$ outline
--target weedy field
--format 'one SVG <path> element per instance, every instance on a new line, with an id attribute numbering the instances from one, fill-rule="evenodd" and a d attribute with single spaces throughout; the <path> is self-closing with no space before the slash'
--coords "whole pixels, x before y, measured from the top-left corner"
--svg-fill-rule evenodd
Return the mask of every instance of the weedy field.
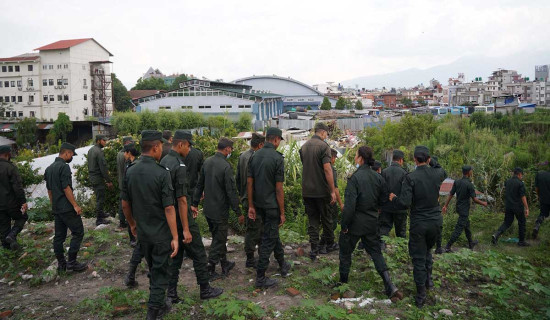
<path id="1" fill-rule="evenodd" d="M 338 254 L 334 253 L 323 256 L 315 263 L 308 260 L 306 239 L 288 228 L 281 231 L 287 257 L 293 264 L 292 274 L 282 279 L 277 273 L 277 266 L 273 262 L 267 273 L 280 281 L 277 287 L 263 291 L 254 289 L 255 272 L 245 268 L 242 237 L 232 235 L 228 244 L 231 249 L 228 257 L 238 263 L 228 278 L 215 281 L 212 285 L 224 288 L 225 292 L 220 298 L 208 301 L 200 301 L 191 262 L 186 258 L 180 277 L 179 292 L 185 302 L 174 306 L 166 319 L 421 319 L 469 318 L 474 319 L 537 319 L 550 318 L 550 255 L 548 251 L 550 243 L 550 224 L 543 225 L 537 241 L 531 241 L 532 247 L 519 248 L 513 241 L 517 234 L 517 225 L 508 231 L 497 246 L 490 245 L 490 235 L 501 222 L 503 215 L 476 208 L 472 216 L 473 235 L 481 244 L 472 251 L 467 249 L 464 235 L 454 247 L 455 252 L 435 256 L 434 273 L 435 289 L 430 292 L 427 306 L 420 310 L 414 307 L 413 297 L 415 290 L 412 274 L 412 267 L 407 250 L 407 240 L 396 238 L 392 234 L 387 240 L 388 246 L 385 256 L 395 282 L 405 295 L 404 300 L 392 304 L 383 294 L 383 286 L 368 255 L 362 251 L 355 251 L 349 285 L 334 290 L 334 285 L 338 280 Z M 145 317 L 148 292 L 148 281 L 145 262 L 138 269 L 139 288 L 135 290 L 125 289 L 123 279 L 131 252 L 126 231 L 117 231 L 113 225 L 96 231 L 92 219 L 85 219 L 86 232 L 79 258 L 89 263 L 89 269 L 82 273 L 68 273 L 57 275 L 51 243 L 53 228 L 52 223 L 30 223 L 20 238 L 23 249 L 16 252 L 0 250 L 0 267 L 2 271 L 0 283 L 0 316 L 11 315 L 11 319 L 133 319 Z M 444 217 L 444 243 L 449 237 L 457 216 L 451 213 Z M 537 211 L 533 209 L 527 227 L 533 226 Z"/>

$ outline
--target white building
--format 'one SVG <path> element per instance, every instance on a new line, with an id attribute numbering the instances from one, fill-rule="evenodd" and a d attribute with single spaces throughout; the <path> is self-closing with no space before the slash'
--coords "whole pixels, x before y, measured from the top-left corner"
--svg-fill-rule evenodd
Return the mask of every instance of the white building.
<path id="1" fill-rule="evenodd" d="M 113 55 L 92 38 L 85 39 L 62 40 L 37 48 L 38 53 L 21 55 L 9 58 L 0 58 L 0 101 L 6 109 L 0 117 L 9 120 L 16 120 L 26 117 L 34 117 L 41 121 L 54 121 L 60 111 L 66 113 L 72 121 L 84 121 L 89 115 L 103 119 L 109 117 L 113 110 L 110 58 Z"/>

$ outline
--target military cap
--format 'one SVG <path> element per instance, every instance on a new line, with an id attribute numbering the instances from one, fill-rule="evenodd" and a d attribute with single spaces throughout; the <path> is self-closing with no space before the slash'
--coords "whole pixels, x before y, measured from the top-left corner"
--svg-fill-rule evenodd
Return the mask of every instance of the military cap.
<path id="1" fill-rule="evenodd" d="M 76 147 L 72 144 L 65 142 L 61 144 L 60 149 L 61 150 L 68 150 L 73 151 L 74 155 L 77 155 L 76 151 Z"/>
<path id="2" fill-rule="evenodd" d="M 174 135 L 173 138 L 175 140 L 184 140 L 188 141 L 190 145 L 193 145 L 194 143 L 192 140 L 193 137 L 190 131 L 184 130 L 177 130 Z"/>
<path id="3" fill-rule="evenodd" d="M 1 145 L 0 148 L 0 154 L 10 153 L 11 151 L 11 146 L 9 145 Z"/>
<path id="4" fill-rule="evenodd" d="M 392 154 L 394 158 L 403 159 L 404 159 L 404 154 L 401 150 L 397 149 L 393 151 L 393 154 Z"/>
<path id="5" fill-rule="evenodd" d="M 328 132 L 329 130 L 329 128 L 325 123 L 321 122 L 317 122 L 314 127 L 315 132 L 316 131 L 319 130 L 324 130 Z"/>
<path id="6" fill-rule="evenodd" d="M 520 167 L 516 167 L 513 171 L 514 174 L 516 175 L 521 173 L 522 175 L 523 173 L 523 169 Z"/>
<path id="7" fill-rule="evenodd" d="M 464 165 L 462 168 L 462 172 L 465 173 L 471 171 L 473 169 L 472 166 L 468 165 Z"/>
<path id="8" fill-rule="evenodd" d="M 278 128 L 273 127 L 269 127 L 266 132 L 266 136 L 268 136 L 272 135 L 277 136 L 281 138 L 281 140 L 285 140 L 284 139 L 282 135 L 282 130 Z"/>
<path id="9" fill-rule="evenodd" d="M 124 136 L 123 139 L 123 144 L 126 144 L 127 142 L 131 142 L 133 141 L 133 137 L 129 136 Z"/>
<path id="10" fill-rule="evenodd" d="M 140 139 L 143 141 L 162 141 L 162 133 L 156 130 L 143 130 L 141 134 L 142 138 Z"/>
<path id="11" fill-rule="evenodd" d="M 338 155 L 338 151 L 333 148 L 331 148 L 331 156 L 333 157 L 337 157 Z"/>
<path id="12" fill-rule="evenodd" d="M 135 143 L 131 142 L 133 143 L 126 144 L 123 148 L 125 152 L 129 152 L 131 149 L 135 148 Z"/>
<path id="13" fill-rule="evenodd" d="M 96 142 L 100 140 L 106 140 L 106 139 L 105 135 L 99 134 L 97 134 L 95 140 Z"/>
<path id="14" fill-rule="evenodd" d="M 430 156 L 429 149 L 425 146 L 423 146 L 419 145 L 421 146 L 416 146 L 414 150 L 414 156 L 416 157 L 418 155 Z"/>

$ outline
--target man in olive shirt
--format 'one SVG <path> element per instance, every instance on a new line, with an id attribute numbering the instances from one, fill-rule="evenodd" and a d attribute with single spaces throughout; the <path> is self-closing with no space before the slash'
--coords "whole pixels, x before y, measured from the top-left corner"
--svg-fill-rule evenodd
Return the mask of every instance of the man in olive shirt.
<path id="1" fill-rule="evenodd" d="M 190 148 L 193 143 L 191 133 L 183 130 L 177 130 L 172 140 L 172 148 L 168 154 L 161 160 L 160 164 L 170 170 L 171 179 L 174 191 L 175 206 L 177 221 L 179 245 L 180 249 L 174 258 L 170 268 L 171 276 L 167 292 L 167 296 L 173 304 L 183 301 L 178 297 L 177 288 L 179 273 L 183 260 L 183 252 L 185 251 L 192 260 L 197 282 L 200 286 L 200 295 L 201 299 L 207 299 L 215 297 L 224 292 L 220 289 L 210 287 L 207 266 L 207 258 L 199 228 L 193 217 L 188 205 L 187 174 L 185 165 L 183 159 L 189 152 Z"/>
<path id="2" fill-rule="evenodd" d="M 251 148 L 240 155 L 237 169 L 236 180 L 237 187 L 239 191 L 240 199 L 243 209 L 244 215 L 239 217 L 239 223 L 243 224 L 246 219 L 246 228 L 244 248 L 245 249 L 246 259 L 245 268 L 256 268 L 257 264 L 254 255 L 257 245 L 259 250 L 261 243 L 261 237 L 263 226 L 261 216 L 257 216 L 255 220 L 248 218 L 248 201 L 247 190 L 248 168 L 249 161 L 251 157 L 255 152 L 263 147 L 265 142 L 265 136 L 253 132 L 250 143 Z"/>
<path id="3" fill-rule="evenodd" d="M 332 232 L 333 223 L 331 214 L 328 206 L 336 202 L 336 196 L 333 175 L 331 165 L 331 148 L 324 140 L 328 138 L 328 126 L 321 122 L 317 122 L 314 128 L 315 132 L 314 136 L 303 145 L 299 152 L 303 166 L 302 177 L 302 194 L 306 212 L 309 221 L 308 232 L 311 247 L 310 258 L 313 262 L 316 258 L 319 250 L 319 233 L 320 225 L 322 225 L 324 242 L 326 246 L 326 251 L 329 252 L 336 250 L 337 246 L 334 241 L 334 232 Z"/>
<path id="4" fill-rule="evenodd" d="M 126 160 L 124 155 L 125 151 L 124 150 L 124 146 L 129 145 L 127 144 L 133 143 L 133 138 L 130 136 L 124 136 L 123 139 L 123 147 L 117 154 L 117 159 L 116 157 L 117 165 L 117 173 L 119 193 L 122 191 L 122 186 L 126 168 Z M 131 242 L 133 236 L 130 231 L 126 222 L 122 208 L 122 203 L 123 202 L 119 201 L 119 222 L 120 220 L 119 228 L 128 228 L 130 238 Z"/>
<path id="5" fill-rule="evenodd" d="M 518 167 L 514 169 L 513 176 L 505 182 L 505 213 L 504 222 L 492 237 L 492 244 L 497 245 L 499 236 L 507 230 L 512 224 L 514 220 L 514 216 L 518 220 L 519 234 L 519 239 L 518 246 L 525 247 L 530 245 L 525 241 L 526 225 L 526 218 L 529 214 L 528 204 L 527 203 L 525 186 L 522 180 L 523 176 L 523 169 Z"/>
<path id="6" fill-rule="evenodd" d="M 548 218 L 550 211 L 550 171 L 539 171 L 535 177 L 535 187 L 539 198 L 540 208 L 540 214 L 537 219 L 532 233 L 533 239 L 536 239 L 539 231 L 540 227 L 545 219 Z"/>
<path id="7" fill-rule="evenodd" d="M 172 145 L 172 132 L 169 130 L 164 130 L 163 133 L 163 149 L 162 153 L 161 160 L 170 152 Z"/>
<path id="8" fill-rule="evenodd" d="M 58 263 L 58 272 L 69 270 L 76 271 L 83 271 L 87 269 L 87 264 L 77 262 L 76 258 L 84 235 L 84 229 L 81 217 L 82 210 L 76 202 L 74 197 L 72 185 L 72 174 L 69 164 L 76 154 L 74 145 L 64 142 L 61 146 L 59 155 L 55 160 L 45 171 L 44 176 L 55 221 L 55 232 L 53 240 L 53 247 Z M 67 229 L 71 230 L 71 240 L 68 255 L 68 263 L 65 259 L 64 250 L 64 243 L 67 236 Z"/>
<path id="9" fill-rule="evenodd" d="M 230 205 L 238 217 L 240 215 L 239 200 L 237 193 L 233 171 L 226 159 L 229 158 L 233 149 L 233 141 L 226 138 L 221 138 L 218 143 L 218 146 L 216 154 L 206 159 L 202 167 L 198 182 L 193 197 L 193 205 L 192 209 L 195 216 L 198 211 L 198 206 L 204 191 L 204 196 L 203 211 L 208 223 L 212 236 L 212 242 L 209 253 L 208 267 L 211 281 L 216 279 L 220 276 L 215 272 L 216 263 L 221 262 L 222 276 L 228 276 L 231 269 L 235 266 L 235 262 L 231 262 L 227 260 L 227 250 L 226 246 L 228 231 L 229 207 Z"/>
<path id="10" fill-rule="evenodd" d="M 483 206 L 487 206 L 487 203 L 476 198 L 474 186 L 470 180 L 470 178 L 473 174 L 472 166 L 466 165 L 462 167 L 463 178 L 455 181 L 444 206 L 442 209 L 443 213 L 446 213 L 448 205 L 455 194 L 457 195 L 456 206 L 456 211 L 459 215 L 457 223 L 449 241 L 446 246 L 445 252 L 452 252 L 451 245 L 457 241 L 463 230 L 464 231 L 469 244 L 469 248 L 473 250 L 478 241 L 473 241 L 470 226 L 469 216 L 470 204 L 470 199 Z"/>
<path id="11" fill-rule="evenodd" d="M 381 236 L 388 236 L 392 228 L 395 227 L 395 233 L 397 237 L 406 238 L 407 216 L 407 212 L 406 208 L 397 206 L 397 203 L 391 202 L 386 202 L 381 208 L 381 213 L 379 219 Z M 392 156 L 392 162 L 389 167 L 385 168 L 381 173 L 389 189 L 389 192 L 397 195 L 401 194 L 401 188 L 404 177 L 407 175 L 407 171 L 403 169 L 404 157 L 404 153 L 400 150 L 394 150 Z M 382 240 L 382 248 L 386 248 L 384 243 Z"/>
<path id="12" fill-rule="evenodd" d="M 157 163 L 162 154 L 162 134 L 155 130 L 144 130 L 142 134 L 141 147 L 142 155 L 136 163 L 128 168 L 124 181 L 122 195 L 124 213 L 133 233 L 137 236 L 142 253 L 146 260 L 150 271 L 150 293 L 149 297 L 147 319 L 155 319 L 165 313 L 168 308 L 165 301 L 167 288 L 169 283 L 171 258 L 175 257 L 179 249 L 179 243 L 175 210 L 174 206 L 173 189 L 169 170 Z"/>
<path id="13" fill-rule="evenodd" d="M 257 268 L 256 287 L 261 288 L 266 288 L 274 286 L 277 282 L 265 276 L 265 273 L 269 264 L 269 258 L 272 252 L 279 265 L 281 274 L 283 277 L 287 275 L 291 267 L 289 263 L 285 262 L 284 255 L 284 250 L 279 237 L 279 227 L 285 223 L 283 182 L 284 182 L 284 158 L 282 154 L 276 151 L 282 139 L 282 131 L 277 128 L 268 128 L 266 135 L 266 142 L 263 148 L 254 153 L 250 161 L 248 168 L 248 178 L 247 186 L 248 196 L 249 218 L 255 220 L 259 215 L 262 218 L 264 231 L 262 235 L 262 241 L 260 249 L 260 256 Z"/>
<path id="14" fill-rule="evenodd" d="M 95 144 L 88 152 L 88 163 L 89 177 L 96 199 L 96 225 L 111 223 L 106 219 L 110 216 L 104 212 L 104 208 L 106 192 L 105 186 L 112 188 L 112 184 L 110 178 L 104 154 L 102 150 L 106 144 L 106 138 L 102 135 L 96 135 Z"/>
<path id="15" fill-rule="evenodd" d="M 406 175 L 403 181 L 400 195 L 390 194 L 390 201 L 397 201 L 397 205 L 401 207 L 410 207 L 409 251 L 413 264 L 413 274 L 417 290 L 415 301 L 418 308 L 423 307 L 426 297 L 426 288 L 432 288 L 434 284 L 431 278 L 433 261 L 431 251 L 436 242 L 440 232 L 443 221 L 439 201 L 439 192 L 441 181 L 444 180 L 444 172 L 430 166 L 430 156 L 429 149 L 424 146 L 417 146 L 414 151 L 415 162 L 417 167 L 415 171 Z"/>
<path id="16" fill-rule="evenodd" d="M 339 208 L 337 207 L 343 208 L 343 204 L 338 187 L 337 180 L 337 174 L 335 166 L 335 162 L 337 158 L 338 153 L 335 149 L 331 149 L 331 167 L 332 171 L 336 197 L 337 201 L 334 203 L 329 205 L 329 210 L 333 220 L 332 233 L 336 230 L 338 223 L 338 212 Z M 318 254 L 328 254 L 325 242 L 324 244 L 325 239 L 322 237 L 319 244 L 319 249 Z M 339 249 L 336 242 L 336 246 L 335 247 Z"/>
<path id="17" fill-rule="evenodd" d="M 17 168 L 11 161 L 11 148 L 9 145 L 0 146 L 0 237 L 3 248 L 10 248 L 17 251 L 20 247 L 17 241 L 17 236 L 22 230 L 28 218 L 26 213 L 27 209 L 27 203 L 21 177 Z M 14 223 L 12 228 L 12 219 Z"/>

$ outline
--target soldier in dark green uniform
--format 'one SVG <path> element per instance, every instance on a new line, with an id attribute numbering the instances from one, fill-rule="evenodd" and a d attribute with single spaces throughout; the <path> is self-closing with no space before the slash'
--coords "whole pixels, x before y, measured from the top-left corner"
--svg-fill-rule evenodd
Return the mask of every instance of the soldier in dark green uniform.
<path id="1" fill-rule="evenodd" d="M 439 191 L 441 183 L 444 179 L 445 174 L 442 170 L 429 166 L 430 160 L 430 156 L 428 148 L 424 146 L 417 146 L 414 151 L 415 162 L 417 167 L 416 170 L 406 175 L 403 181 L 400 195 L 390 194 L 390 201 L 397 201 L 397 205 L 401 207 L 410 207 L 409 251 L 413 264 L 413 273 L 417 291 L 415 299 L 417 307 L 423 307 L 426 297 L 426 288 L 433 288 L 433 282 L 431 278 L 433 261 L 431 251 L 436 242 L 440 232 L 443 220 L 439 203 Z"/>
<path id="2" fill-rule="evenodd" d="M 343 209 L 343 204 L 338 187 L 337 180 L 337 174 L 335 166 L 335 162 L 337 158 L 338 153 L 335 149 L 331 149 L 331 165 L 333 176 L 336 197 L 337 201 L 333 204 L 329 204 L 329 210 L 333 220 L 333 224 L 332 233 L 336 230 L 338 223 L 338 214 L 339 209 L 338 206 Z M 322 237 L 320 242 L 319 249 L 319 254 L 326 254 L 328 253 L 326 249 L 325 238 Z M 338 244 L 335 242 L 336 246 Z M 338 248 L 340 247 L 334 246 Z"/>
<path id="3" fill-rule="evenodd" d="M 257 246 L 259 251 L 263 226 L 263 223 L 260 216 L 258 215 L 255 220 L 248 218 L 248 205 L 247 186 L 248 164 L 251 157 L 256 151 L 262 148 L 265 142 L 265 136 L 253 132 L 250 143 L 251 148 L 240 155 L 237 169 L 236 182 L 244 214 L 239 217 L 239 221 L 242 225 L 246 220 L 246 228 L 244 248 L 245 249 L 246 259 L 245 268 L 256 268 L 257 264 L 254 255 Z"/>
<path id="4" fill-rule="evenodd" d="M 106 160 L 102 148 L 104 148 L 106 144 L 106 138 L 102 135 L 97 135 L 95 140 L 96 144 L 88 151 L 88 162 L 89 178 L 93 188 L 96 199 L 96 225 L 111 223 L 106 219 L 110 216 L 104 212 L 104 208 L 106 187 L 112 188 L 112 184 L 110 179 Z"/>
<path id="5" fill-rule="evenodd" d="M 348 283 L 351 264 L 351 256 L 359 240 L 363 242 L 367 253 L 371 256 L 376 269 L 383 281 L 386 295 L 390 298 L 399 299 L 403 297 L 396 286 L 392 283 L 388 269 L 380 247 L 380 238 L 378 224 L 379 206 L 388 201 L 388 191 L 384 179 L 377 173 L 370 168 L 374 163 L 372 147 L 362 146 L 358 150 L 355 156 L 355 163 L 358 168 L 348 181 L 345 193 L 345 203 L 342 215 L 340 239 L 340 264 L 339 268 L 340 274 L 340 283 Z"/>
<path id="6" fill-rule="evenodd" d="M 139 245 L 148 265 L 150 273 L 150 293 L 149 297 L 147 319 L 155 319 L 165 313 L 168 307 L 165 301 L 167 289 L 170 277 L 170 266 L 179 249 L 179 243 L 173 195 L 173 189 L 169 170 L 156 163 L 162 155 L 162 134 L 158 131 L 145 129 L 142 133 L 141 147 L 142 155 L 136 163 L 128 168 L 123 186 L 122 196 L 124 213 L 133 233 L 138 237 Z"/>
<path id="7" fill-rule="evenodd" d="M 496 246 L 499 236 L 507 230 L 512 224 L 514 220 L 514 216 L 518 220 L 519 234 L 519 239 L 518 246 L 525 247 L 530 245 L 525 241 L 526 227 L 526 217 L 528 217 L 529 213 L 528 203 L 527 203 L 525 186 L 522 180 L 523 176 L 523 169 L 518 167 L 514 169 L 513 176 L 505 182 L 505 215 L 504 222 L 492 237 L 492 243 Z"/>
<path id="8" fill-rule="evenodd" d="M 228 232 L 229 207 L 230 205 L 238 217 L 240 215 L 239 200 L 237 193 L 233 171 L 226 159 L 229 158 L 233 149 L 233 141 L 226 138 L 221 138 L 218 143 L 218 150 L 216 154 L 206 159 L 202 167 L 198 182 L 193 197 L 193 205 L 192 209 L 195 215 L 198 210 L 198 206 L 204 191 L 204 196 L 203 211 L 208 223 L 212 236 L 212 242 L 209 253 L 208 267 L 211 281 L 219 277 L 215 270 L 216 264 L 220 261 L 223 276 L 228 276 L 231 269 L 235 266 L 235 262 L 231 262 L 227 260 L 227 249 L 226 245 Z"/>
<path id="9" fill-rule="evenodd" d="M 53 247 L 58 263 L 58 272 L 69 270 L 76 271 L 83 271 L 87 269 L 87 264 L 77 262 L 76 258 L 84 235 L 84 229 L 81 217 L 82 210 L 76 202 L 74 197 L 72 185 L 72 174 L 69 164 L 76 154 L 74 145 L 67 143 L 62 143 L 59 155 L 55 160 L 45 171 L 44 176 L 55 221 L 55 233 L 53 241 Z M 67 235 L 67 229 L 71 230 L 71 239 L 67 262 L 65 258 L 63 245 Z"/>
<path id="10" fill-rule="evenodd" d="M 398 207 L 396 203 L 392 202 L 387 202 L 382 207 L 379 219 L 381 236 L 388 236 L 392 228 L 395 227 L 395 233 L 397 237 L 406 238 L 407 216 L 407 210 L 403 207 Z M 404 157 L 404 153 L 400 150 L 393 150 L 392 161 L 389 167 L 384 169 L 381 174 L 385 181 L 390 193 L 398 195 L 401 193 L 401 188 L 403 180 L 407 173 L 406 169 L 403 169 Z M 382 247 L 385 248 L 384 242 L 382 240 Z"/>
<path id="11" fill-rule="evenodd" d="M 462 167 L 463 178 L 455 181 L 444 206 L 442 209 L 443 213 L 446 213 L 449 204 L 455 193 L 457 197 L 456 204 L 456 211 L 459 215 L 459 217 L 453 233 L 446 246 L 445 251 L 448 252 L 452 252 L 451 247 L 454 242 L 456 242 L 463 231 L 464 231 L 469 244 L 469 248 L 473 250 L 478 241 L 473 241 L 470 226 L 469 216 L 470 204 L 470 199 L 483 206 L 487 206 L 487 203 L 476 198 L 474 186 L 470 180 L 473 174 L 472 166 L 466 165 Z"/>
<path id="12" fill-rule="evenodd" d="M 535 185 L 536 191 L 538 195 L 540 206 L 540 213 L 536 221 L 532 234 L 533 239 L 536 239 L 539 231 L 540 227 L 545 219 L 548 218 L 550 211 L 550 171 L 539 171 L 535 177 Z"/>
<path id="13" fill-rule="evenodd" d="M 167 296 L 173 304 L 183 301 L 178 297 L 177 286 L 179 275 L 179 271 L 182 265 L 184 251 L 193 261 L 193 265 L 197 280 L 197 282 L 200 286 L 200 295 L 201 299 L 207 299 L 219 296 L 224 291 L 218 288 L 212 288 L 209 284 L 209 276 L 207 268 L 207 257 L 198 225 L 194 220 L 187 199 L 189 196 L 187 188 L 187 174 L 185 165 L 183 159 L 189 152 L 190 148 L 193 144 L 191 133 L 187 131 L 177 130 L 172 140 L 172 148 L 168 154 L 161 160 L 160 164 L 170 170 L 170 173 L 174 190 L 175 205 L 178 229 L 178 238 L 180 242 L 180 249 L 174 258 L 170 270 L 171 276 L 167 292 Z"/>
<path id="14" fill-rule="evenodd" d="M 334 184 L 334 180 L 331 165 L 331 148 L 324 140 L 328 138 L 328 127 L 325 123 L 317 122 L 314 128 L 315 133 L 313 137 L 304 144 L 300 149 L 299 154 L 303 165 L 302 180 L 302 194 L 306 213 L 308 217 L 308 233 L 310 240 L 311 249 L 310 254 L 310 259 L 314 261 L 319 251 L 319 229 L 322 224 L 324 242 L 326 246 L 326 252 L 335 251 L 337 246 L 334 242 L 334 238 L 332 217 L 328 205 L 336 203 L 336 196 Z"/>
<path id="15" fill-rule="evenodd" d="M 263 231 L 258 264 L 257 268 L 256 287 L 261 288 L 266 288 L 274 286 L 277 282 L 265 276 L 265 273 L 269 264 L 269 258 L 272 252 L 279 265 L 281 274 L 283 277 L 287 275 L 291 268 L 290 264 L 285 261 L 283 247 L 279 237 L 279 227 L 285 223 L 283 182 L 284 182 L 284 158 L 282 154 L 276 151 L 282 139 L 282 131 L 277 128 L 268 128 L 266 135 L 266 142 L 263 148 L 257 151 L 253 154 L 248 167 L 248 178 L 247 186 L 248 196 L 249 218 L 254 220 L 260 215 L 263 222 Z"/>
<path id="16" fill-rule="evenodd" d="M 378 161 L 375 161 L 371 168 L 374 171 L 379 174 L 383 173 L 382 172 L 382 163 Z"/>
<path id="17" fill-rule="evenodd" d="M 170 152 L 172 145 L 172 131 L 168 130 L 164 130 L 162 134 L 163 136 L 163 149 L 162 153 L 161 160 Z"/>
<path id="18" fill-rule="evenodd" d="M 18 250 L 20 247 L 17 241 L 17 236 L 22 230 L 28 218 L 26 212 L 28 207 L 21 177 L 17 168 L 11 161 L 11 148 L 8 144 L 0 147 L 0 238 L 3 247 Z M 13 227 L 12 220 L 14 221 Z"/>
<path id="19" fill-rule="evenodd" d="M 184 162 L 187 168 L 188 180 L 187 178 L 188 184 L 188 189 L 190 197 L 190 203 L 196 187 L 196 186 L 204 160 L 204 156 L 202 151 L 194 147 L 191 147 L 189 154 L 184 158 Z"/>
<path id="20" fill-rule="evenodd" d="M 122 190 L 122 186 L 126 168 L 126 160 L 124 154 L 124 146 L 129 144 L 133 142 L 133 138 L 130 136 L 124 136 L 123 139 L 123 147 L 117 154 L 116 163 L 117 161 L 117 176 L 119 192 L 123 191 Z M 129 235 L 131 242 L 133 236 L 131 233 L 123 213 L 121 201 L 120 200 L 119 207 L 119 228 L 128 228 Z"/>
<path id="21" fill-rule="evenodd" d="M 432 156 L 430 160 L 429 165 L 441 174 L 441 181 L 439 185 L 440 187 L 443 182 L 448 176 L 446 172 L 441 166 L 438 162 L 438 158 L 436 156 Z M 443 253 L 442 242 L 442 233 L 443 227 L 441 224 L 441 229 L 438 236 L 436 243 L 436 248 L 435 253 L 437 254 L 441 254 Z"/>

